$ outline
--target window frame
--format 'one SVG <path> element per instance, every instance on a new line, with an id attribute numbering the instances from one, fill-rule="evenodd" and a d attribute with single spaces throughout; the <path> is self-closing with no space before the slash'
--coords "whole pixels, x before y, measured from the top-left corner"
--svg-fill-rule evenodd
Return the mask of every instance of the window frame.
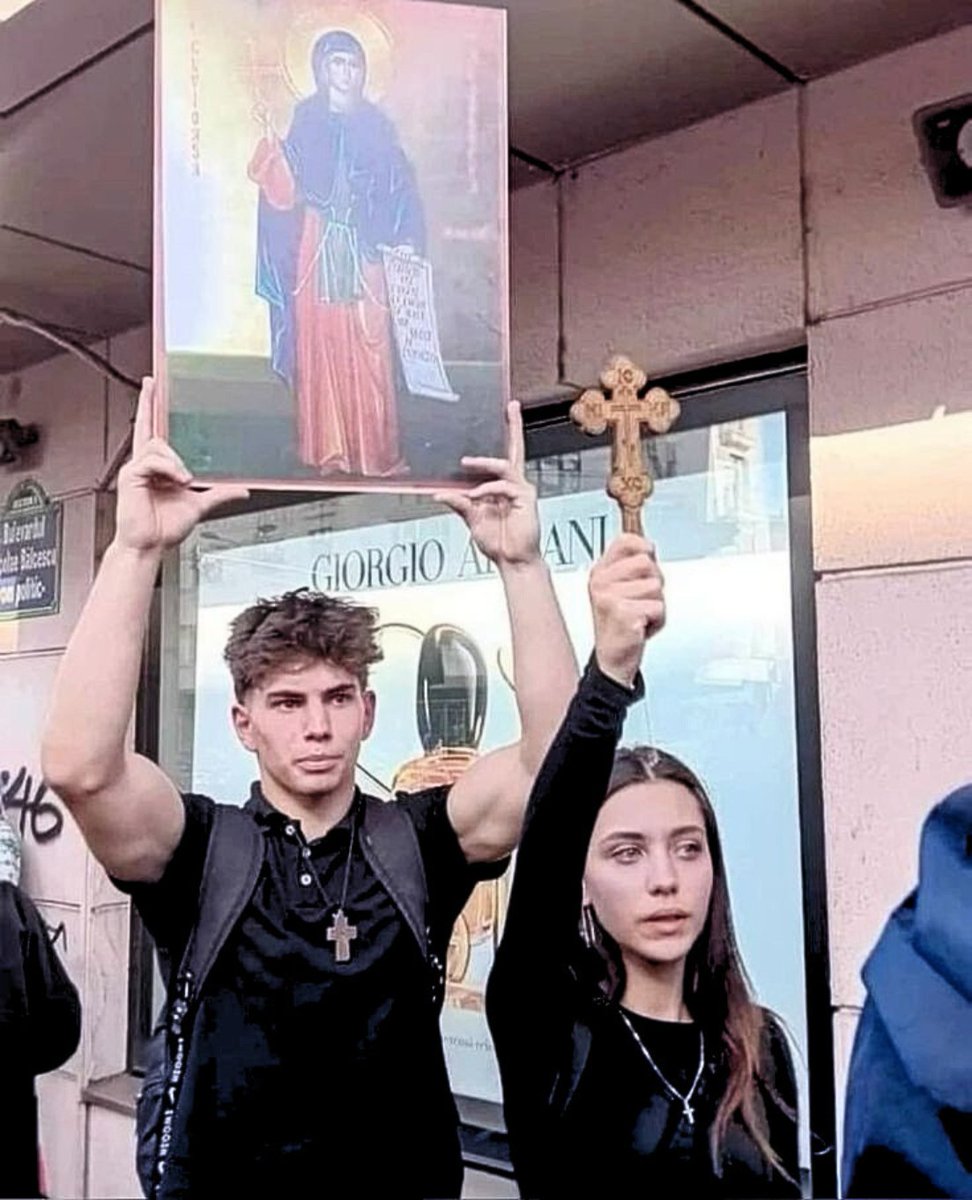
<path id="1" fill-rule="evenodd" d="M 129 989 L 127 1051 L 128 1072 L 142 1077 L 148 1068 L 149 1044 L 158 1014 L 153 1010 L 153 981 L 155 966 L 154 944 L 134 906 L 130 904 Z M 161 644 L 161 614 L 162 574 L 160 570 L 154 585 L 143 650 L 135 712 L 134 745 L 136 752 L 156 762 L 159 756 Z"/>
<path id="2" fill-rule="evenodd" d="M 825 832 L 821 770 L 819 701 L 810 468 L 810 434 L 806 347 L 656 380 L 678 400 L 683 408 L 675 431 L 682 432 L 776 412 L 785 412 L 791 575 L 791 616 L 793 636 L 795 712 L 803 914 L 811 1149 L 810 1194 L 817 1197 L 837 1195 L 836 1112 Z M 577 432 L 566 417 L 567 404 L 562 402 L 532 410 L 527 424 L 527 460 L 576 451 L 579 447 L 609 443 L 609 434 L 589 438 Z"/>
<path id="3" fill-rule="evenodd" d="M 814 573 L 812 541 L 806 347 L 655 380 L 679 400 L 683 409 L 676 430 L 682 432 L 776 412 L 785 412 L 791 575 L 796 738 L 809 1078 L 809 1123 L 812 1131 L 810 1192 L 817 1197 L 837 1194 L 836 1113 L 824 819 L 821 774 Z M 134 1075 L 145 1072 L 147 1044 L 157 1015 L 151 1011 L 154 953 L 151 941 L 132 909 L 129 1002 L 129 1069 Z M 136 749 L 157 761 L 160 741 L 162 596 L 160 575 L 154 591 L 136 710 Z M 561 388 L 558 399 L 524 408 L 527 462 L 608 443 L 608 435 L 590 439 L 571 424 Z M 469 1168 L 512 1179 L 506 1136 L 458 1096 L 463 1157 Z M 263 492 L 219 515 L 283 508 L 308 501 L 308 492 Z"/>

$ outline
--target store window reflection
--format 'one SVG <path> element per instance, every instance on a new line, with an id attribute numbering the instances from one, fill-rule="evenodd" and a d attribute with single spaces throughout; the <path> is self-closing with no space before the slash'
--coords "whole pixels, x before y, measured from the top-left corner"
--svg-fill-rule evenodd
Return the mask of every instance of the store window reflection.
<path id="1" fill-rule="evenodd" d="M 670 617 L 666 631 L 650 648 L 646 666 L 648 696 L 629 716 L 626 741 L 655 740 L 694 765 L 714 797 L 723 834 L 741 948 L 760 1000 L 782 1015 L 794 1039 L 806 1121 L 807 1028 L 795 698 L 786 412 L 779 411 L 671 433 L 645 444 L 656 486 L 645 521 L 665 567 Z M 510 647 L 501 585 L 491 565 L 476 552 L 461 521 L 424 498 L 356 495 L 316 499 L 209 522 L 183 549 L 166 574 L 162 602 L 160 758 L 183 788 L 241 804 L 248 794 L 253 765 L 236 741 L 229 722 L 230 684 L 221 656 L 230 620 L 256 597 L 307 585 L 350 596 L 379 608 L 385 658 L 372 673 L 379 700 L 375 734 L 363 745 L 359 784 L 377 796 L 453 781 L 476 755 L 517 737 L 516 710 L 510 683 Z M 528 468 L 541 498 L 542 545 L 578 655 L 584 661 L 592 643 L 586 585 L 589 568 L 619 527 L 617 511 L 604 493 L 609 450 L 575 436 L 569 448 L 533 457 Z M 483 1008 L 484 987 L 502 925 L 509 878 L 477 887 L 456 927 L 449 953 L 447 993 L 442 1025 L 450 1073 L 464 1122 L 482 1129 L 502 1129 L 499 1082 Z"/>

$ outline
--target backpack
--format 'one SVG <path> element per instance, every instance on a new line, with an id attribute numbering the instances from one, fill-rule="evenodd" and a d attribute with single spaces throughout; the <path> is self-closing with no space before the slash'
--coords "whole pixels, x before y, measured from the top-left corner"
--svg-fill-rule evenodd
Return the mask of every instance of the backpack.
<path id="1" fill-rule="evenodd" d="M 253 894 L 264 860 L 264 834 L 245 812 L 232 806 L 216 805 L 204 865 L 196 920 L 174 979 L 168 957 L 159 949 L 160 962 L 168 987 L 167 1001 L 149 1045 L 148 1066 L 136 1104 L 136 1170 L 146 1198 L 154 1200 L 162 1181 L 171 1146 L 173 1125 L 183 1081 L 191 1024 L 209 972 Z M 441 1006 L 445 981 L 444 962 L 430 949 L 430 932 L 426 917 L 427 885 L 419 843 L 412 821 L 398 805 L 366 796 L 361 830 L 363 855 L 399 909 L 431 972 L 433 1006 Z"/>

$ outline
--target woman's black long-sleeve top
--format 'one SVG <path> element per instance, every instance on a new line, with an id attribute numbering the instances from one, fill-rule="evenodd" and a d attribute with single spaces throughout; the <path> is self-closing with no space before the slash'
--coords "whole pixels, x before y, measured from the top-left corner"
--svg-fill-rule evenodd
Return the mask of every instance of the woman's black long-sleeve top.
<path id="1" fill-rule="evenodd" d="M 707 1039 L 704 1072 L 694 1098 L 695 1124 L 686 1121 L 681 1103 L 671 1098 L 638 1048 L 616 1002 L 607 999 L 584 961 L 578 931 L 586 853 L 597 815 L 605 796 L 627 707 L 643 693 L 641 681 L 630 691 L 604 675 L 592 658 L 534 785 L 520 844 L 502 940 L 488 984 L 486 1010 L 498 1057 L 512 1158 L 523 1197 L 594 1193 L 621 1195 L 691 1185 L 703 1196 L 796 1196 L 800 1189 L 770 1166 L 739 1119 L 731 1121 L 716 1168 L 709 1148 L 709 1131 L 727 1078 L 718 1036 Z M 770 1143 L 792 1181 L 799 1178 L 795 1080 L 785 1038 L 773 1016 L 766 1014 L 759 1099 L 768 1123 Z M 627 1013 L 641 1038 L 672 1083 L 681 1078 L 686 1091 L 699 1061 L 699 1026 L 655 1021 Z"/>

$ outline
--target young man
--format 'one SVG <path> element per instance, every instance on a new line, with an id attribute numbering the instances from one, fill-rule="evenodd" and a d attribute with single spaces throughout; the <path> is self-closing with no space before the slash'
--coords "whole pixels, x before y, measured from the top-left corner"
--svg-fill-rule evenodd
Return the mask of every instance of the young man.
<path id="1" fill-rule="evenodd" d="M 375 720 L 375 697 L 367 688 L 367 668 L 379 658 L 372 612 L 322 595 L 297 593 L 253 606 L 237 618 L 226 652 L 236 692 L 232 715 L 238 737 L 255 756 L 259 778 L 244 809 L 264 837 L 262 869 L 253 894 L 204 986 L 186 1047 L 184 1074 L 159 1196 L 259 1194 L 455 1196 L 462 1185 L 461 1155 L 427 963 L 369 849 L 366 800 L 355 788 L 355 759 Z M 65 655 L 53 697 L 43 750 L 44 777 L 69 806 L 96 857 L 133 897 L 152 935 L 177 964 L 196 920 L 204 856 L 216 806 L 208 797 L 182 796 L 156 765 L 127 749 L 145 621 L 162 552 L 182 541 L 205 514 L 246 491 L 226 485 L 199 491 L 170 446 L 147 435 L 151 381 L 147 381 L 139 404 L 133 457 L 119 477 L 116 532 Z M 531 781 L 577 683 L 575 660 L 540 551 L 535 496 L 523 477 L 523 447 L 518 408 L 510 406 L 510 459 L 469 459 L 467 465 L 498 477 L 447 501 L 463 516 L 479 549 L 498 565 L 510 611 L 522 736 L 518 743 L 483 757 L 452 787 L 396 800 L 414 826 L 425 874 L 431 947 L 444 961 L 450 929 L 476 881 L 499 873 L 517 839 Z"/>

